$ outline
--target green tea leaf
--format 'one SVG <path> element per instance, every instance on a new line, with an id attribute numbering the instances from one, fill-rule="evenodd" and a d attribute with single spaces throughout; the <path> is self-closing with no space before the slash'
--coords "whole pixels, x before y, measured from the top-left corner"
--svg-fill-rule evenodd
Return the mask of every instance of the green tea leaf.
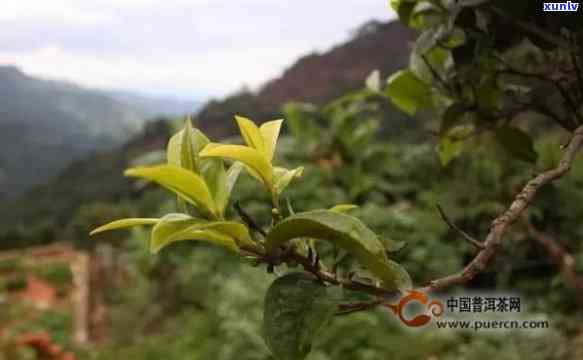
<path id="1" fill-rule="evenodd" d="M 276 147 L 280 132 L 283 119 L 270 121 L 265 123 L 260 126 L 260 131 L 264 141 L 265 147 L 265 154 L 269 161 L 272 161 L 275 153 Z"/>
<path id="2" fill-rule="evenodd" d="M 271 188 L 273 185 L 273 170 L 271 164 L 265 155 L 254 148 L 238 145 L 224 145 L 212 143 L 206 146 L 200 154 L 201 157 L 221 157 L 239 161 L 247 166 L 257 173 L 265 184 Z"/>
<path id="3" fill-rule="evenodd" d="M 131 168 L 125 171 L 125 176 L 144 178 L 155 182 L 167 189 L 175 193 L 182 199 L 190 203 L 207 215 L 216 216 L 215 204 L 209 189 L 203 179 L 197 174 L 174 165 L 160 165 L 161 166 Z"/>
<path id="4" fill-rule="evenodd" d="M 368 90 L 372 92 L 377 93 L 381 91 L 381 75 L 379 70 L 374 70 L 366 79 L 365 84 Z"/>
<path id="5" fill-rule="evenodd" d="M 518 128 L 510 126 L 503 126 L 495 129 L 495 136 L 497 140 L 504 148 L 508 153 L 517 158 L 532 163 L 536 162 L 538 155 L 534 148 L 534 144 L 532 138 L 525 132 Z"/>
<path id="6" fill-rule="evenodd" d="M 210 222 L 200 219 L 196 219 L 184 214 L 168 214 L 161 219 L 153 229 L 150 246 L 152 253 L 156 253 L 166 246 L 176 241 L 191 240 L 207 241 L 226 248 L 237 253 L 238 248 L 236 239 L 232 236 L 233 234 L 242 238 L 246 235 L 249 239 L 242 240 L 244 242 L 251 241 L 249 236 L 248 231 L 243 224 L 232 222 Z"/>
<path id="7" fill-rule="evenodd" d="M 344 214 L 327 210 L 317 210 L 297 214 L 289 217 L 277 224 L 266 237 L 266 248 L 269 253 L 273 253 L 285 242 L 292 239 L 304 237 L 331 241 L 355 257 L 360 263 L 381 279 L 384 287 L 393 290 L 405 290 L 411 288 L 411 281 L 406 272 L 397 264 L 387 258 L 386 249 L 376 235 L 357 218 Z"/>
<path id="8" fill-rule="evenodd" d="M 158 223 L 161 219 L 153 218 L 127 218 L 129 219 L 124 219 L 111 222 L 105 225 L 99 227 L 90 232 L 91 237 L 92 236 L 99 233 L 107 231 L 119 229 L 136 226 L 143 225 L 154 225 Z"/>
<path id="9" fill-rule="evenodd" d="M 185 123 L 184 129 L 173 135 L 169 141 L 167 147 L 167 160 L 169 164 L 175 165 L 195 172 L 200 174 L 200 167 L 198 154 L 210 141 L 200 130 L 192 128 L 190 120 L 189 118 Z"/>
<path id="10" fill-rule="evenodd" d="M 205 181 L 210 191 L 212 198 L 213 198 L 220 216 L 222 217 L 224 209 L 223 205 L 228 201 L 227 184 L 227 176 L 224 165 L 223 160 L 215 158 L 201 160 L 201 174 Z"/>
<path id="11" fill-rule="evenodd" d="M 411 16 L 413 12 L 416 2 L 415 0 L 411 1 L 412 0 L 390 0 L 390 4 L 394 11 L 398 14 L 399 18 L 405 25 L 409 25 L 411 20 Z"/>
<path id="12" fill-rule="evenodd" d="M 348 212 L 355 209 L 359 208 L 359 206 L 351 204 L 341 204 L 334 206 L 328 210 L 335 212 L 343 213 Z"/>
<path id="13" fill-rule="evenodd" d="M 456 158 L 462 153 L 464 142 L 463 140 L 458 140 L 451 138 L 453 137 L 445 136 L 441 138 L 437 147 L 437 150 L 439 157 L 442 166 L 447 166 L 452 160 Z"/>
<path id="14" fill-rule="evenodd" d="M 247 118 L 239 116 L 235 116 L 235 118 L 240 130 L 240 132 L 246 144 L 250 147 L 255 149 L 261 153 L 266 155 L 266 148 L 263 136 L 261 133 L 260 129 L 256 126 L 254 122 Z"/>
<path id="15" fill-rule="evenodd" d="M 336 308 L 336 300 L 329 290 L 314 279 L 311 275 L 304 273 L 290 273 L 275 280 L 266 293 L 264 305 L 263 332 L 266 343 L 277 360 L 304 360 L 310 352 L 314 341 L 330 320 Z"/>
<path id="16" fill-rule="evenodd" d="M 279 194 L 290 184 L 293 179 L 301 177 L 303 173 L 304 167 L 299 167 L 292 170 L 288 170 L 284 168 L 278 167 L 274 167 L 274 179 L 276 192 Z"/>
<path id="17" fill-rule="evenodd" d="M 431 91 L 429 85 L 419 80 L 410 70 L 403 70 L 395 73 L 389 78 L 387 92 L 393 103 L 401 110 L 411 116 L 415 115 L 418 110 L 430 106 L 431 102 Z"/>
<path id="18" fill-rule="evenodd" d="M 221 195 L 215 198 L 215 202 L 221 214 L 223 215 L 228 205 L 229 200 L 233 189 L 244 166 L 241 162 L 234 162 L 227 171 L 224 184 L 224 190 L 219 194 Z"/>

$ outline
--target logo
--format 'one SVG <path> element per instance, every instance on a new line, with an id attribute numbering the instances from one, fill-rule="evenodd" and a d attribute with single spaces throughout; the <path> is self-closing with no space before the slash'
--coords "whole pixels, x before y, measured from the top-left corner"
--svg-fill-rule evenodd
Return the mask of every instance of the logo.
<path id="1" fill-rule="evenodd" d="M 402 323 L 409 327 L 420 327 L 429 323 L 433 317 L 440 317 L 444 311 L 443 303 L 439 300 L 430 300 L 426 294 L 422 292 L 412 290 L 396 304 L 386 304 L 382 305 L 393 311 L 394 314 L 397 315 Z M 425 306 L 424 312 L 410 319 L 405 318 L 407 305 L 413 302 L 417 302 Z"/>
<path id="2" fill-rule="evenodd" d="M 422 291 L 411 290 L 395 304 L 382 304 L 387 308 L 407 327 L 414 328 L 425 326 L 433 322 L 437 329 L 447 329 L 463 331 L 484 331 L 489 330 L 504 331 L 522 329 L 530 331 L 549 329 L 550 323 L 546 316 L 537 315 L 521 314 L 521 299 L 517 296 L 496 296 L 485 294 L 453 295 L 443 300 L 430 297 Z"/>
<path id="3" fill-rule="evenodd" d="M 543 3 L 543 11 L 546 12 L 577 12 L 579 7 L 579 3 L 571 2 L 572 1 L 569 1 L 565 2 L 561 2 L 553 3 L 547 2 Z"/>

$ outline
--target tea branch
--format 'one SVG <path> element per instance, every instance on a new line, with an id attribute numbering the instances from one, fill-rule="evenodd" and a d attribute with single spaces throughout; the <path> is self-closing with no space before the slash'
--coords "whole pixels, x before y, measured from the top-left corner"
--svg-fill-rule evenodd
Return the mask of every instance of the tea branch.
<path id="1" fill-rule="evenodd" d="M 504 236 L 509 227 L 517 221 L 523 212 L 531 203 L 534 199 L 538 191 L 544 186 L 562 177 L 569 172 L 583 143 L 583 124 L 575 130 L 569 143 L 566 147 L 562 157 L 557 167 L 544 172 L 538 175 L 527 183 L 519 194 L 517 194 L 507 210 L 500 215 L 492 222 L 490 230 L 483 244 L 484 248 L 480 250 L 474 258 L 461 272 L 441 278 L 433 280 L 425 287 L 420 290 L 426 292 L 442 290 L 454 285 L 461 285 L 471 281 L 479 274 L 483 272 L 498 252 L 503 242 Z"/>

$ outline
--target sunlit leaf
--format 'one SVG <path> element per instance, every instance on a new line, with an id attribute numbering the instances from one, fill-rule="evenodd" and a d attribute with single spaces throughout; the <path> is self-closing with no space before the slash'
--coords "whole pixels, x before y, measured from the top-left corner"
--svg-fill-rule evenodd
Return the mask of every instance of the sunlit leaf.
<path id="1" fill-rule="evenodd" d="M 275 153 L 277 141 L 278 140 L 283 119 L 270 121 L 265 123 L 260 126 L 260 131 L 263 138 L 264 143 L 265 147 L 265 154 L 269 161 L 272 161 Z"/>
<path id="2" fill-rule="evenodd" d="M 169 164 L 179 166 L 196 172 L 200 172 L 200 167 L 198 158 L 198 154 L 210 141 L 200 130 L 192 128 L 190 118 L 185 123 L 185 128 L 172 136 L 168 143 L 167 150 L 167 160 Z"/>
<path id="3" fill-rule="evenodd" d="M 200 153 L 200 157 L 221 157 L 239 161 L 247 166 L 257 173 L 265 184 L 271 188 L 273 184 L 273 171 L 270 163 L 264 154 L 253 148 L 239 145 L 232 145 L 210 144 Z"/>
<path id="4" fill-rule="evenodd" d="M 380 92 L 381 88 L 381 75 L 379 70 L 374 70 L 366 79 L 365 83 L 368 90 L 369 90 L 376 93 Z"/>
<path id="5" fill-rule="evenodd" d="M 263 136 L 260 130 L 254 122 L 247 118 L 240 116 L 235 116 L 238 125 L 242 136 L 245 142 L 248 146 L 253 148 L 263 154 L 266 154 L 266 148 Z"/>
<path id="6" fill-rule="evenodd" d="M 293 179 L 301 177 L 303 173 L 304 167 L 299 167 L 292 170 L 288 170 L 284 168 L 278 167 L 274 167 L 274 178 L 276 193 L 280 193 L 290 184 Z"/>
<path id="7" fill-rule="evenodd" d="M 218 210 L 221 216 L 223 215 L 224 205 L 228 201 L 227 184 L 227 176 L 224 165 L 223 160 L 216 158 L 210 158 L 201 161 L 201 174 L 207 185 Z"/>
<path id="8" fill-rule="evenodd" d="M 351 204 L 341 204 L 334 206 L 328 210 L 335 212 L 343 213 L 348 212 L 352 210 L 357 209 L 359 206 Z"/>
<path id="9" fill-rule="evenodd" d="M 266 246 L 268 253 L 273 253 L 283 244 L 287 241 L 295 238 L 308 237 L 321 240 L 326 240 L 334 243 L 351 254 L 364 266 L 381 279 L 383 286 L 389 289 L 396 289 L 403 290 L 411 287 L 411 281 L 408 275 L 399 265 L 388 260 L 385 248 L 374 232 L 356 218 L 345 214 L 326 210 L 318 210 L 297 214 L 289 217 L 277 224 L 268 235 L 266 239 Z"/>
<path id="10" fill-rule="evenodd" d="M 129 219 L 124 219 L 111 222 L 105 225 L 99 227 L 90 232 L 90 235 L 94 235 L 102 232 L 130 227 L 144 225 L 154 225 L 158 223 L 161 219 L 153 218 L 127 218 Z"/>
<path id="11" fill-rule="evenodd" d="M 303 360 L 308 356 L 318 335 L 325 327 L 331 318 L 335 310 L 337 300 L 328 288 L 324 287 L 310 275 L 305 273 L 291 273 L 278 278 L 271 285 L 266 294 L 264 303 L 263 332 L 266 343 L 277 360 Z"/>
<path id="12" fill-rule="evenodd" d="M 431 104 L 430 93 L 430 86 L 420 80 L 409 70 L 402 70 L 394 74 L 389 78 L 388 83 L 387 94 L 395 105 L 404 112 L 411 116 L 415 115 L 419 109 L 426 108 Z"/>
<path id="13" fill-rule="evenodd" d="M 193 205 L 207 215 L 216 215 L 215 205 L 211 193 L 204 180 L 197 174 L 174 165 L 160 165 L 161 166 L 131 168 L 125 171 L 126 176 L 143 178 L 157 183 L 163 187 L 177 194 L 180 198 Z"/>
<path id="14" fill-rule="evenodd" d="M 150 244 L 150 248 L 153 253 L 157 253 L 164 247 L 176 241 L 191 240 L 196 240 L 209 242 L 226 248 L 232 251 L 238 252 L 238 247 L 235 239 L 227 232 L 220 230 L 229 227 L 223 222 L 210 222 L 200 219 L 196 219 L 184 214 L 168 214 L 159 221 L 154 227 L 152 231 L 152 236 Z M 241 223 L 237 225 L 245 227 Z"/>
<path id="15" fill-rule="evenodd" d="M 218 193 L 215 197 L 215 202 L 218 209 L 221 214 L 225 214 L 224 213 L 226 209 L 234 186 L 244 166 L 241 162 L 235 162 L 229 168 L 226 173 L 223 190 Z"/>

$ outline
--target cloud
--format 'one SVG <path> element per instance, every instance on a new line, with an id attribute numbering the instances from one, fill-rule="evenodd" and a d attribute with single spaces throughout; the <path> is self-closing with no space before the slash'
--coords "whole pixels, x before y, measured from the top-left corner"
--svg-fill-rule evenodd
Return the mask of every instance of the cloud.
<path id="1" fill-rule="evenodd" d="M 385 0 L 298 0 L 294 1 L 256 0 L 235 1 L 217 0 L 58 0 L 47 1 L 20 0 L 4 3 L 0 18 L 0 63 L 17 64 L 30 74 L 70 80 L 87 86 L 133 89 L 154 93 L 176 94 L 184 96 L 205 94 L 219 96 L 238 89 L 244 84 L 256 87 L 279 73 L 298 57 L 316 50 L 322 51 L 346 39 L 351 29 L 372 18 L 384 20 L 393 16 Z"/>

